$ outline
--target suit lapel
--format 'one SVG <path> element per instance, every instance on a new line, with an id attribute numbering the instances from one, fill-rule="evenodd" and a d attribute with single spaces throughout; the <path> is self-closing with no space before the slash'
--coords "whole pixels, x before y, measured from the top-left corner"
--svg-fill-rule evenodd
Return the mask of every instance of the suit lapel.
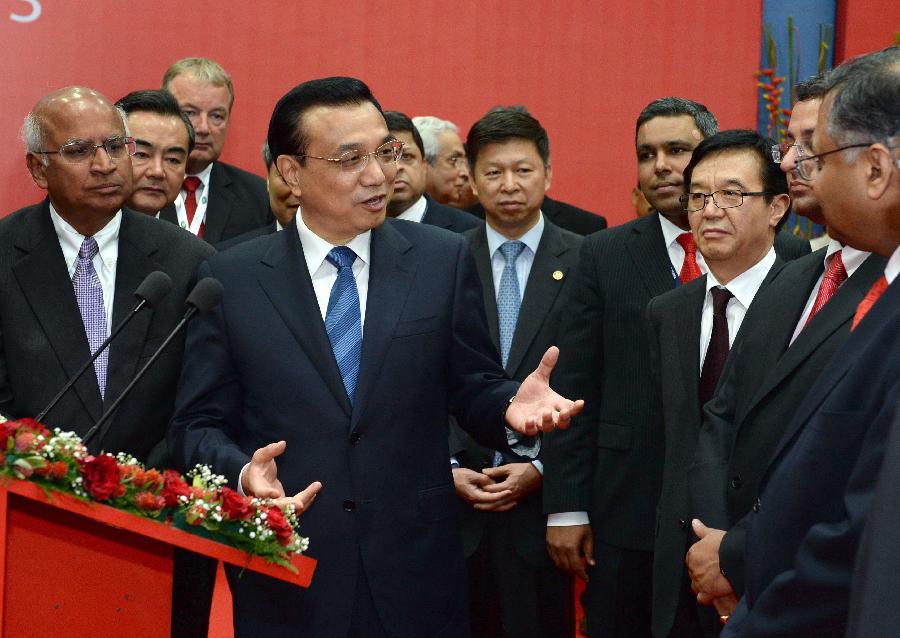
<path id="1" fill-rule="evenodd" d="M 362 349 L 362 358 L 351 422 L 351 429 L 355 428 L 365 410 L 366 404 L 375 385 L 395 327 L 399 320 L 415 274 L 415 266 L 406 254 L 413 245 L 388 222 L 372 231 L 369 279 Z"/>
<path id="2" fill-rule="evenodd" d="M 235 197 L 230 187 L 232 181 L 218 161 L 213 164 L 207 198 L 206 216 L 204 222 L 204 240 L 210 243 L 216 243 L 220 241 L 234 204 Z"/>
<path id="3" fill-rule="evenodd" d="M 672 266 L 666 247 L 659 220 L 656 214 L 648 216 L 636 221 L 632 227 L 632 235 L 625 241 L 635 266 L 652 297 L 657 296 L 674 288 L 674 280 L 672 274 Z"/>
<path id="4" fill-rule="evenodd" d="M 177 225 L 179 225 L 176 208 L 174 204 L 170 204 L 163 208 L 159 212 L 159 219 Z"/>
<path id="5" fill-rule="evenodd" d="M 427 206 L 422 218 L 422 223 L 428 224 L 447 229 L 450 229 L 451 225 L 451 220 L 441 216 L 437 215 L 431 199 L 428 195 L 424 195 Z"/>
<path id="6" fill-rule="evenodd" d="M 511 346 L 506 368 L 509 375 L 515 378 L 517 371 L 537 334 L 550 312 L 564 284 L 569 268 L 560 257 L 570 249 L 562 240 L 556 227 L 548 223 L 544 228 L 526 285 Z"/>
<path id="7" fill-rule="evenodd" d="M 275 309 L 301 347 L 348 417 L 351 413 L 351 407 L 325 329 L 321 314 L 294 221 L 287 227 L 286 232 L 276 233 L 270 249 L 261 261 L 262 267 L 259 271 L 258 281 Z"/>
<path id="8" fill-rule="evenodd" d="M 56 234 L 50 218 L 48 200 L 45 201 L 31 213 L 25 231 L 15 244 L 23 256 L 12 268 L 13 273 L 55 353 L 66 378 L 73 376 L 80 366 L 91 354 L 74 291 Z M 101 400 L 94 370 L 89 368 L 73 388 L 93 421 L 100 417 Z"/>
<path id="9" fill-rule="evenodd" d="M 706 294 L 706 275 L 693 284 L 683 298 L 684 305 L 668 319 L 677 323 L 673 334 L 678 335 L 678 357 L 681 363 L 682 377 L 686 396 L 688 396 L 693 405 L 699 406 L 700 350 L 701 317 Z"/>
<path id="10" fill-rule="evenodd" d="M 496 292 L 493 281 L 493 271 L 485 229 L 482 225 L 470 238 L 470 243 L 478 274 L 482 284 L 483 297 L 489 330 L 492 341 L 499 352 L 499 327 L 498 312 L 496 304 Z"/>

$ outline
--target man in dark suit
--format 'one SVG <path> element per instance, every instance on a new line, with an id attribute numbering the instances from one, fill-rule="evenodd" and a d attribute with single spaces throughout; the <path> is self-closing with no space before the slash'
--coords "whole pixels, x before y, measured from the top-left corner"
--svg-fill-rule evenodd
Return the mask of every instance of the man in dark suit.
<path id="1" fill-rule="evenodd" d="M 843 636 L 846 629 L 853 564 L 884 456 L 885 444 L 900 401 L 900 358 L 893 355 L 900 350 L 900 285 L 896 281 L 900 268 L 900 171 L 893 146 L 900 131 L 900 46 L 845 62 L 828 76 L 826 92 L 808 151 L 798 157 L 798 171 L 812 183 L 831 236 L 843 242 L 890 258 L 884 272 L 857 307 L 849 337 L 813 385 L 795 413 L 775 451 L 748 524 L 745 565 L 745 591 L 722 636 Z"/>
<path id="2" fill-rule="evenodd" d="M 253 229 L 265 226 L 272 221 L 264 179 L 218 160 L 224 147 L 234 100 L 233 86 L 230 76 L 215 61 L 204 58 L 185 58 L 174 63 L 164 74 L 161 87 L 173 94 L 182 110 L 190 119 L 196 135 L 195 145 L 188 159 L 187 172 L 175 210 L 167 209 L 161 215 L 162 219 L 177 224 L 214 245 Z"/>
<path id="3" fill-rule="evenodd" d="M 404 114 L 396 111 L 386 111 L 384 114 L 390 133 L 404 145 L 393 184 L 393 192 L 387 208 L 387 215 L 391 217 L 438 226 L 459 233 L 482 225 L 482 221 L 467 212 L 439 203 L 425 192 L 428 165 L 424 158 L 424 145 L 421 136 L 410 118 Z"/>
<path id="4" fill-rule="evenodd" d="M 712 397 L 735 337 L 746 327 L 745 317 L 756 303 L 757 293 L 768 284 L 783 265 L 773 249 L 774 238 L 785 219 L 790 202 L 786 177 L 770 154 L 773 142 L 753 131 L 731 129 L 705 139 L 695 149 L 683 175 L 688 192 L 683 199 L 694 238 L 708 268 L 708 274 L 651 300 L 647 312 L 651 327 L 651 359 L 658 374 L 665 445 L 662 487 L 659 501 L 653 567 L 653 635 L 662 638 L 686 638 L 715 634 L 720 623 L 710 608 L 698 608 L 683 561 L 690 542 L 688 521 L 692 518 L 686 481 L 702 419 L 701 406 Z"/>
<path id="5" fill-rule="evenodd" d="M 716 120 L 704 106 L 681 98 L 663 98 L 648 105 L 637 118 L 636 137 L 639 183 L 657 213 L 589 237 L 583 244 L 570 298 L 572 305 L 562 324 L 562 358 L 554 381 L 589 395 L 586 412 L 568 432 L 544 438 L 544 507 L 548 515 L 548 545 L 557 565 L 585 578 L 584 559 L 592 575 L 583 598 L 590 636 L 647 636 L 650 632 L 650 594 L 656 506 L 661 484 L 663 449 L 661 418 L 654 395 L 645 317 L 650 299 L 702 274 L 702 255 L 698 257 L 679 198 L 683 193 L 683 171 L 698 141 L 718 131 Z M 779 245 L 804 242 L 779 232 L 775 241 L 776 253 L 785 258 Z"/>
<path id="6" fill-rule="evenodd" d="M 546 383 L 558 353 L 552 348 L 520 386 L 506 377 L 490 342 L 476 270 L 464 238 L 426 225 L 383 219 L 402 145 L 390 136 L 378 103 L 364 83 L 348 77 L 309 81 L 289 91 L 275 106 L 267 140 L 282 176 L 300 200 L 300 211 L 288 229 L 230 249 L 208 261 L 200 270 L 218 277 L 226 289 L 223 304 L 191 325 L 175 415 L 168 437 L 179 466 L 208 463 L 248 494 L 280 498 L 304 510 L 303 533 L 311 538 L 310 555 L 320 561 L 313 584 L 307 591 L 248 573 L 231 579 L 236 635 L 281 635 L 292 630 L 311 636 L 457 636 L 468 632 L 458 511 L 447 455 L 448 412 L 482 444 L 508 452 L 530 446 L 529 458 L 536 453 L 532 434 L 566 424 L 584 405 L 557 396 Z"/>
<path id="7" fill-rule="evenodd" d="M 0 312 L 3 357 L 0 363 L 0 405 L 3 413 L 17 418 L 37 415 L 135 303 L 133 292 L 148 274 L 159 269 L 171 276 L 175 287 L 157 307 L 136 316 L 98 361 L 46 417 L 46 424 L 85 434 L 183 315 L 186 296 L 199 262 L 214 251 L 173 227 L 121 207 L 132 191 L 131 149 L 120 114 L 103 96 L 88 88 L 72 87 L 49 94 L 36 105 L 26 120 L 27 165 L 35 184 L 49 193 L 45 202 L 18 211 L 0 221 L 0 258 L 4 263 Z M 148 464 L 164 467 L 168 459 L 164 439 L 165 428 L 172 411 L 184 339 L 176 339 L 91 443 L 91 450 L 127 451 Z M 73 268 L 89 269 L 79 254 L 85 241 L 97 247 L 90 263 L 98 283 L 90 300 L 98 312 L 92 316 L 100 342 L 89 341 L 73 285 Z"/>
<path id="8" fill-rule="evenodd" d="M 522 380 L 534 369 L 544 352 L 557 342 L 566 285 L 574 268 L 581 237 L 550 224 L 542 215 L 540 204 L 551 180 L 548 133 L 533 116 L 511 109 L 493 109 L 471 127 L 466 144 L 476 191 L 487 212 L 487 224 L 466 232 L 482 284 L 490 334 L 507 372 L 514 380 Z M 463 539 L 467 566 L 473 637 L 492 638 L 502 633 L 510 638 L 571 637 L 575 631 L 571 576 L 556 569 L 548 555 L 545 542 L 546 518 L 541 507 L 541 461 L 505 455 L 481 446 L 463 435 L 453 472 L 457 493 L 463 501 Z"/>
<path id="9" fill-rule="evenodd" d="M 746 522 L 773 451 L 803 397 L 849 335 L 851 319 L 859 302 L 883 271 L 885 258 L 841 244 L 833 238 L 827 247 L 787 265 L 755 301 L 713 401 L 706 407 L 706 421 L 700 432 L 693 467 L 689 474 L 694 532 L 702 537 L 689 551 L 686 564 L 693 578 L 693 587 L 705 604 L 714 604 L 720 615 L 729 615 L 744 589 L 743 568 Z M 825 224 L 813 185 L 797 172 L 797 144 L 808 148 L 826 86 L 821 74 L 799 84 L 788 130 L 789 139 L 780 167 L 788 175 L 793 211 L 819 224 Z"/>
<path id="10" fill-rule="evenodd" d="M 135 140 L 136 150 L 131 159 L 134 179 L 133 190 L 126 203 L 129 208 L 158 218 L 161 210 L 168 208 L 173 211 L 185 174 L 188 157 L 194 146 L 194 131 L 189 119 L 181 111 L 176 100 L 170 93 L 160 90 L 143 90 L 130 93 L 115 103 L 128 115 L 129 132 Z"/>

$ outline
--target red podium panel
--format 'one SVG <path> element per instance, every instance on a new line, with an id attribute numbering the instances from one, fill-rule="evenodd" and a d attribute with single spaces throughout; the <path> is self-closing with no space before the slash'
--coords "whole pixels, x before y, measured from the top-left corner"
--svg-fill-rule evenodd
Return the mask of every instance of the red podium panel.
<path id="1" fill-rule="evenodd" d="M 297 574 L 232 548 L 107 506 L 85 502 L 63 493 L 48 493 L 33 483 L 11 480 L 0 486 L 0 638 L 68 635 L 139 636 L 169 636 L 172 584 L 172 547 L 179 547 L 306 587 L 311 581 L 316 561 L 299 555 L 293 559 Z"/>

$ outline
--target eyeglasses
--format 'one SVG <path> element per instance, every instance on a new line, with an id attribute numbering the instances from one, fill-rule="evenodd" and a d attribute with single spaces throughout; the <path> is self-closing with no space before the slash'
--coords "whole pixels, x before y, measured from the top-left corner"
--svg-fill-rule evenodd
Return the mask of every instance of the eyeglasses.
<path id="1" fill-rule="evenodd" d="M 397 162 L 402 152 L 403 144 L 398 140 L 391 140 L 384 143 L 371 152 L 366 153 L 359 149 L 354 149 L 346 151 L 336 158 L 319 157 L 305 154 L 296 156 L 300 158 L 309 158 L 327 161 L 338 164 L 343 172 L 361 172 L 366 168 L 370 156 L 373 156 L 384 166 Z"/>
<path id="2" fill-rule="evenodd" d="M 465 155 L 457 153 L 455 153 L 449 157 L 443 158 L 451 167 L 456 168 L 458 164 L 465 161 Z"/>
<path id="3" fill-rule="evenodd" d="M 773 145 L 770 150 L 773 161 L 779 164 L 783 162 L 793 147 L 802 148 L 802 145 L 798 142 L 788 143 L 787 141 L 782 143 Z"/>
<path id="4" fill-rule="evenodd" d="M 708 194 L 704 193 L 687 193 L 682 195 L 679 200 L 683 208 L 686 212 L 693 212 L 704 209 L 710 196 L 715 206 L 721 209 L 727 209 L 741 206 L 743 202 L 743 198 L 747 196 L 766 196 L 775 194 L 770 192 L 745 192 L 737 190 L 726 189 L 713 192 Z"/>
<path id="5" fill-rule="evenodd" d="M 97 149 L 104 148 L 109 158 L 114 160 L 133 155 L 136 150 L 135 140 L 131 137 L 111 137 L 101 144 L 96 145 L 86 140 L 75 140 L 65 143 L 57 150 L 40 150 L 35 152 L 42 154 L 57 154 L 69 163 L 80 163 L 94 159 Z"/>
<path id="6" fill-rule="evenodd" d="M 803 151 L 802 147 L 798 147 L 798 156 L 796 166 L 798 172 L 801 178 L 808 181 L 814 179 L 822 169 L 823 165 L 821 158 L 837 152 L 849 149 L 866 147 L 870 146 L 873 142 L 867 142 L 848 145 L 834 149 L 815 155 L 808 155 Z M 814 164 L 809 160 L 817 160 Z"/>

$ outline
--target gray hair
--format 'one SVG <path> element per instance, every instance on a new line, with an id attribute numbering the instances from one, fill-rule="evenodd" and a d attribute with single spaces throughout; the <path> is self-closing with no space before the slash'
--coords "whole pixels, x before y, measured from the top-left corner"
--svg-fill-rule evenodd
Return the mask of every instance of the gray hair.
<path id="1" fill-rule="evenodd" d="M 833 70 L 826 78 L 828 94 L 833 97 L 826 127 L 829 135 L 838 146 L 871 143 L 882 143 L 888 146 L 896 146 L 900 137 L 900 46 L 891 46 L 880 51 L 852 58 Z M 848 149 L 844 157 L 847 162 L 854 161 L 861 149 Z"/>
<path id="2" fill-rule="evenodd" d="M 267 169 L 270 169 L 273 163 L 273 158 L 267 141 L 265 141 L 262 146 L 261 152 L 263 160 Z"/>
<path id="3" fill-rule="evenodd" d="M 39 113 L 39 109 L 43 104 L 43 100 L 25 116 L 21 134 L 26 152 L 39 156 L 42 163 L 46 167 L 49 163 L 49 159 L 46 154 L 42 153 L 44 149 L 45 138 L 43 126 L 43 121 Z M 114 107 L 122 120 L 126 137 L 131 137 L 127 114 L 124 109 L 118 106 Z"/>
<path id="4" fill-rule="evenodd" d="M 433 164 L 438 155 L 440 150 L 437 140 L 438 135 L 444 131 L 452 131 L 458 135 L 458 127 L 450 121 L 445 120 L 432 116 L 418 116 L 411 119 L 421 135 L 424 146 L 424 158 L 429 164 Z"/>

